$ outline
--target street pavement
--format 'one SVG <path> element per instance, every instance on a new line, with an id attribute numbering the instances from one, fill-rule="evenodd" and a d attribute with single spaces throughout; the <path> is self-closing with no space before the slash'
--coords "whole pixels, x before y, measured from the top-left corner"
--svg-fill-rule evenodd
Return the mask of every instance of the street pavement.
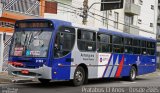
<path id="1" fill-rule="evenodd" d="M 136 87 L 140 88 L 141 90 L 134 90 L 130 89 L 130 93 L 147 93 L 142 91 L 142 87 L 148 88 L 151 90 L 155 90 L 154 92 L 152 91 L 147 91 L 147 92 L 148 93 L 160 93 L 160 73 L 159 71 L 151 74 L 147 74 L 142 76 L 138 76 L 136 81 L 132 82 L 121 79 L 99 79 L 89 80 L 89 83 L 86 85 L 76 87 L 72 86 L 72 84 L 68 81 L 51 82 L 51 83 L 47 85 L 43 85 L 37 81 L 35 80 L 34 80 L 31 82 L 27 81 L 29 82 L 22 83 L 24 82 L 14 83 L 1 83 L 0 86 L 1 88 L 0 93 L 129 93 L 125 91 L 124 92 L 123 88 L 127 88 L 131 87 L 135 88 Z M 110 88 L 120 88 L 121 89 L 117 90 L 112 91 L 112 89 L 110 91 Z M 104 89 L 108 89 L 107 91 Z"/>
<path id="2" fill-rule="evenodd" d="M 4 84 L 13 83 L 19 83 L 17 82 L 21 83 L 30 82 L 34 80 L 29 78 L 25 78 L 14 76 L 12 76 L 8 75 L 8 72 L 0 72 L 0 84 Z"/>

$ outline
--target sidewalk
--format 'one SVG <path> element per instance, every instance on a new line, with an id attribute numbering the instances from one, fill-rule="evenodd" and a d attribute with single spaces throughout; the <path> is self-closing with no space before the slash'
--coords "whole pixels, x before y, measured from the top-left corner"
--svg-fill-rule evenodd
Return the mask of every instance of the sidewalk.
<path id="1" fill-rule="evenodd" d="M 145 79 L 146 78 L 150 77 L 148 78 L 153 77 L 160 77 L 160 70 L 158 69 L 157 68 L 156 72 L 150 73 L 151 74 L 146 74 L 138 76 L 139 77 L 144 77 L 145 75 Z"/>
<path id="2" fill-rule="evenodd" d="M 20 83 L 29 82 L 33 82 L 33 79 L 25 78 L 14 76 L 7 75 L 9 74 L 6 72 L 0 72 L 0 84 L 4 84 L 13 83 Z"/>

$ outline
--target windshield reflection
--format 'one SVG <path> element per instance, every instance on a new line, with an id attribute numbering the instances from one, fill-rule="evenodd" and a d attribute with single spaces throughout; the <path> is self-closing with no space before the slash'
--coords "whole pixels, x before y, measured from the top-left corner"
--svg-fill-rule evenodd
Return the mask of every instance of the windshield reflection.
<path id="1" fill-rule="evenodd" d="M 33 57 L 46 57 L 48 52 L 49 42 L 50 42 L 51 34 L 53 32 L 45 31 L 24 31 L 20 32 L 15 32 L 14 36 L 13 37 L 13 42 L 11 48 L 12 46 L 11 52 L 11 56 L 18 56 Z"/>

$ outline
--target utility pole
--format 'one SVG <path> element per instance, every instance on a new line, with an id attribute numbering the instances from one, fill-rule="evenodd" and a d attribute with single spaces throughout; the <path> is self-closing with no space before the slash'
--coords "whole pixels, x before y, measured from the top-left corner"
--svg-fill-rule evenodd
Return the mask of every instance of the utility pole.
<path id="1" fill-rule="evenodd" d="M 88 12 L 88 0 L 84 0 L 83 5 L 83 20 L 82 22 L 85 26 L 87 24 Z"/>

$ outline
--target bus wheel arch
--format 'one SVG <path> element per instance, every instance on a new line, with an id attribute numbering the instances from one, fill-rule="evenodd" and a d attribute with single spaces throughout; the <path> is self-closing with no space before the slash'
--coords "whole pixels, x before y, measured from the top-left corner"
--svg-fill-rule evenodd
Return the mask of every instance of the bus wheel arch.
<path id="1" fill-rule="evenodd" d="M 136 64 L 131 65 L 134 66 L 136 70 L 136 75 L 138 75 L 138 68 Z"/>
<path id="2" fill-rule="evenodd" d="M 39 82 L 45 85 L 50 83 L 51 80 L 49 79 L 38 78 Z"/>
<path id="3" fill-rule="evenodd" d="M 88 68 L 86 64 L 81 64 L 77 66 L 79 66 L 83 67 L 83 68 L 85 72 L 85 79 L 84 84 L 87 84 L 88 82 Z"/>
<path id="4" fill-rule="evenodd" d="M 76 68 L 74 74 L 73 80 L 72 81 L 74 86 L 79 86 L 87 83 L 88 81 L 88 69 L 86 65 L 84 64 L 79 64 Z M 81 82 L 80 80 L 79 82 L 77 78 L 82 76 L 81 80 L 80 78 Z"/>

